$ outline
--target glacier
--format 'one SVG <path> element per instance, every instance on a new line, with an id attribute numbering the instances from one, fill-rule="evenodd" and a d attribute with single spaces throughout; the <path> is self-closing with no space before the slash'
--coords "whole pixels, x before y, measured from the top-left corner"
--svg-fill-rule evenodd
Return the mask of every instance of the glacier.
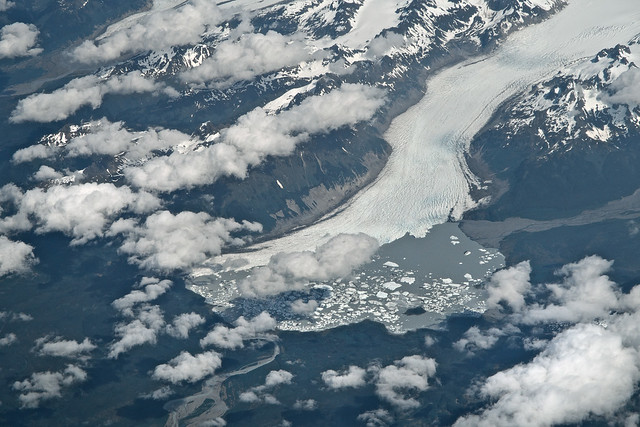
<path id="1" fill-rule="evenodd" d="M 636 0 L 572 0 L 560 11 L 544 22 L 527 27 L 512 34 L 490 54 L 472 58 L 438 73 L 428 80 L 426 94 L 418 103 L 393 120 L 384 137 L 394 150 L 386 165 L 375 181 L 355 195 L 352 199 L 311 226 L 297 230 L 285 236 L 248 247 L 246 252 L 225 254 L 211 260 L 219 264 L 240 260 L 246 263 L 243 268 L 266 264 L 271 256 L 277 253 L 312 249 L 339 233 L 365 232 L 383 243 L 395 241 L 407 233 L 419 237 L 425 236 L 432 226 L 446 221 L 450 218 L 459 219 L 465 211 L 477 205 L 470 195 L 471 186 L 480 184 L 467 167 L 464 156 L 474 135 L 479 132 L 503 102 L 567 66 L 592 56 L 600 50 L 629 40 L 640 33 L 640 11 Z"/>

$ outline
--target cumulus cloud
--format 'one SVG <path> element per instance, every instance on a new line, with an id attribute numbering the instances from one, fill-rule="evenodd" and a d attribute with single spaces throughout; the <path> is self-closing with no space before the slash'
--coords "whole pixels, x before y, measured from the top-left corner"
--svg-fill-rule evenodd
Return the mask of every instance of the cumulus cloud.
<path id="1" fill-rule="evenodd" d="M 463 338 L 453 343 L 453 347 L 460 352 L 466 351 L 471 353 L 477 350 L 486 350 L 492 348 L 501 336 L 505 335 L 504 331 L 498 328 L 490 328 L 489 330 L 482 332 L 477 326 L 473 326 L 465 332 Z"/>
<path id="2" fill-rule="evenodd" d="M 280 253 L 272 256 L 267 266 L 255 268 L 250 276 L 239 284 L 239 288 L 243 295 L 254 297 L 262 297 L 276 294 L 286 291 L 304 288 L 309 281 L 320 280 L 327 280 L 348 275 L 357 267 L 369 261 L 379 246 L 377 240 L 363 233 L 356 234 L 340 234 L 332 238 L 324 244 L 317 247 L 315 252 L 307 251 L 287 253 Z M 297 308 L 311 308 L 298 305 Z"/>
<path id="3" fill-rule="evenodd" d="M 530 279 L 531 269 L 529 261 L 524 261 L 512 267 L 494 273 L 487 288 L 488 293 L 487 308 L 495 308 L 502 309 L 500 303 L 504 302 L 509 307 L 515 312 L 521 311 L 525 304 L 525 296 L 531 288 Z"/>
<path id="4" fill-rule="evenodd" d="M 535 338 L 530 337 L 528 338 L 524 338 L 523 341 L 523 348 L 528 351 L 532 351 L 533 350 L 538 351 L 542 350 L 547 346 L 548 342 L 547 340 L 543 340 Z"/>
<path id="5" fill-rule="evenodd" d="M 56 147 L 38 144 L 36 144 L 16 151 L 12 157 L 12 162 L 16 163 L 20 163 L 27 162 L 40 159 L 45 159 L 50 158 L 54 156 L 56 152 Z"/>
<path id="6" fill-rule="evenodd" d="M 112 306 L 127 316 L 134 316 L 133 307 L 140 303 L 149 302 L 154 300 L 165 293 L 174 283 L 170 280 L 162 280 L 155 278 L 147 277 L 143 277 L 139 286 L 145 290 L 134 290 L 128 294 L 112 302 Z"/>
<path id="7" fill-rule="evenodd" d="M 152 11 L 124 24 L 119 22 L 118 27 L 110 27 L 105 35 L 95 41 L 86 41 L 71 51 L 71 55 L 75 60 L 86 63 L 94 63 L 116 59 L 125 54 L 164 49 L 174 46 L 197 43 L 205 32 L 214 27 L 221 22 L 222 17 L 215 3 L 205 0 L 194 0 L 179 7 Z"/>
<path id="8" fill-rule="evenodd" d="M 315 300 L 309 300 L 308 302 L 304 302 L 301 298 L 292 302 L 290 306 L 292 311 L 297 314 L 304 315 L 308 315 L 312 313 L 316 310 L 318 306 L 318 302 Z"/>
<path id="9" fill-rule="evenodd" d="M 27 121 L 48 122 L 63 120 L 67 118 L 82 107 L 87 106 L 96 109 L 100 107 L 104 97 L 108 94 L 117 94 L 124 95 L 138 93 L 164 93 L 171 96 L 177 96 L 176 91 L 152 80 L 145 78 L 136 71 L 125 74 L 113 76 L 106 79 L 91 75 L 74 79 L 61 88 L 49 93 L 35 94 L 19 101 L 9 120 L 14 123 L 19 123 Z"/>
<path id="10" fill-rule="evenodd" d="M 357 419 L 362 422 L 364 422 L 367 427 L 385 427 L 391 425 L 394 421 L 393 417 L 387 410 L 381 409 L 375 409 L 377 410 L 368 411 L 359 415 L 358 415 Z"/>
<path id="11" fill-rule="evenodd" d="M 8 346 L 11 345 L 17 341 L 17 336 L 13 333 L 9 333 L 4 336 L 5 337 L 0 338 L 0 347 Z"/>
<path id="12" fill-rule="evenodd" d="M 578 262 L 565 265 L 559 272 L 565 279 L 559 284 L 545 284 L 546 289 L 551 292 L 551 303 L 546 305 L 535 304 L 529 307 L 521 320 L 526 323 L 553 322 L 584 322 L 608 316 L 613 309 L 617 308 L 618 304 L 619 293 L 615 290 L 615 285 L 605 273 L 610 270 L 613 263 L 597 256 L 589 256 Z"/>
<path id="13" fill-rule="evenodd" d="M 69 364 L 63 372 L 41 372 L 32 374 L 29 379 L 14 382 L 13 389 L 23 392 L 18 396 L 23 408 L 38 408 L 42 401 L 58 398 L 62 396 L 62 389 L 77 383 L 84 382 L 87 378 L 86 372 L 78 366 Z"/>
<path id="14" fill-rule="evenodd" d="M 429 335 L 426 335 L 424 339 L 424 343 L 426 347 L 430 347 L 434 345 L 437 341 L 437 339 Z"/>
<path id="15" fill-rule="evenodd" d="M 278 399 L 274 396 L 270 394 L 264 394 L 262 397 L 265 403 L 268 404 L 275 405 L 279 405 L 280 403 Z"/>
<path id="16" fill-rule="evenodd" d="M 212 56 L 204 60 L 200 66 L 184 72 L 181 76 L 184 81 L 192 83 L 201 83 L 214 80 L 214 86 L 226 86 L 238 81 L 251 80 L 260 75 L 287 67 L 294 66 L 309 58 L 310 54 L 304 41 L 299 35 L 285 36 L 274 31 L 269 31 L 265 34 L 257 33 L 242 34 L 238 40 L 228 40 L 219 44 Z"/>
<path id="17" fill-rule="evenodd" d="M 629 105 L 632 109 L 640 105 L 640 83 L 640 70 L 636 67 L 632 67 L 621 74 L 618 78 L 614 80 L 610 86 L 612 94 L 603 96 L 605 102 L 613 104 L 624 104 Z"/>
<path id="18" fill-rule="evenodd" d="M 347 370 L 340 372 L 333 370 L 328 370 L 321 373 L 322 379 L 327 386 L 332 389 L 357 388 L 364 386 L 366 383 L 366 370 L 354 365 L 350 365 Z"/>
<path id="19" fill-rule="evenodd" d="M 509 320 L 531 324 L 560 322 L 565 328 L 549 341 L 528 337 L 523 340 L 525 350 L 542 351 L 533 360 L 498 373 L 487 379 L 477 390 L 481 396 L 492 403 L 476 414 L 464 416 L 457 421 L 456 426 L 491 426 L 524 425 L 541 426 L 580 423 L 595 415 L 613 419 L 634 393 L 640 378 L 640 286 L 636 286 L 627 294 L 622 294 L 606 274 L 613 263 L 596 256 L 589 256 L 578 262 L 566 265 L 557 272 L 562 278 L 560 283 L 542 284 L 536 293 L 549 300 L 519 307 Z"/>
<path id="20" fill-rule="evenodd" d="M 118 356 L 136 346 L 147 344 L 155 344 L 157 341 L 157 335 L 161 332 L 165 325 L 163 314 L 158 306 L 143 306 L 137 314 L 137 318 L 129 323 L 120 323 L 115 326 L 115 334 L 119 339 L 110 345 L 109 358 L 118 358 Z"/>
<path id="21" fill-rule="evenodd" d="M 415 392 L 426 391 L 429 387 L 428 379 L 435 375 L 437 365 L 434 359 L 428 358 L 418 355 L 404 357 L 385 367 L 373 366 L 369 369 L 373 375 L 372 381 L 375 386 L 378 397 L 394 406 L 398 410 L 407 410 L 414 409 L 420 406 L 419 402 L 412 396 Z M 321 374 L 324 382 L 331 389 L 355 388 L 365 386 L 367 371 L 357 366 L 351 365 L 347 370 L 340 372 L 332 370 L 325 371 Z M 408 391 L 412 395 L 407 395 Z"/>
<path id="22" fill-rule="evenodd" d="M 119 221 L 112 226 L 110 235 L 123 233 L 126 237 L 120 249 L 123 253 L 130 255 L 129 261 L 147 269 L 169 270 L 182 269 L 204 262 L 207 258 L 220 254 L 224 245 L 239 245 L 245 243 L 243 239 L 232 236 L 232 233 L 244 231 L 256 232 L 262 229 L 261 224 L 244 221 L 240 223 L 231 219 L 219 218 L 214 218 L 204 212 L 196 213 L 187 211 L 174 215 L 168 211 L 160 211 L 149 216 L 141 226 L 129 220 Z"/>
<path id="23" fill-rule="evenodd" d="M 368 45 L 366 55 L 372 59 L 381 57 L 387 54 L 395 47 L 399 47 L 405 44 L 404 36 L 394 32 L 388 32 L 384 35 L 379 35 L 372 40 Z"/>
<path id="24" fill-rule="evenodd" d="M 184 153 L 174 152 L 170 155 L 155 158 L 141 165 L 125 168 L 123 172 L 128 181 L 137 187 L 166 192 L 212 183 L 223 176 L 245 177 L 250 167 L 261 164 L 267 156 L 286 156 L 293 152 L 297 144 L 308 139 L 311 134 L 323 133 L 370 119 L 379 107 L 383 105 L 385 92 L 373 87 L 357 84 L 343 84 L 340 88 L 323 95 L 308 97 L 298 105 L 274 115 L 259 107 L 240 117 L 234 125 L 221 131 L 219 137 L 219 142 L 203 149 Z"/>
<path id="25" fill-rule="evenodd" d="M 140 398 L 145 399 L 158 400 L 162 400 L 166 399 L 174 394 L 174 392 L 170 386 L 165 386 L 148 393 L 140 395 Z"/>
<path id="26" fill-rule="evenodd" d="M 172 359 L 166 364 L 157 365 L 153 373 L 153 378 L 170 382 L 176 384 L 186 381 L 186 382 L 193 383 L 213 374 L 217 368 L 221 367 L 222 361 L 220 355 L 213 351 L 206 352 L 192 356 L 188 351 L 184 351 L 176 357 Z"/>
<path id="27" fill-rule="evenodd" d="M 213 331 L 209 332 L 204 338 L 200 340 L 200 345 L 203 347 L 214 345 L 221 348 L 230 349 L 243 348 L 245 340 L 253 338 L 268 331 L 275 329 L 277 323 L 267 312 L 263 312 L 250 320 L 246 320 L 243 316 L 239 317 L 235 322 L 235 327 L 231 328 L 221 325 L 216 326 Z"/>
<path id="28" fill-rule="evenodd" d="M 38 144 L 16 151 L 12 157 L 13 163 L 19 163 L 42 159 L 50 158 L 59 153 L 69 157 L 82 157 L 96 155 L 109 155 L 113 156 L 122 153 L 125 158 L 132 161 L 139 160 L 151 155 L 155 151 L 161 151 L 180 146 L 191 145 L 195 143 L 190 136 L 176 130 L 157 128 L 149 128 L 145 131 L 135 132 L 125 128 L 124 122 L 111 122 L 105 118 L 86 123 L 82 126 L 87 132 L 70 139 L 66 144 L 59 146 L 50 146 Z"/>
<path id="29" fill-rule="evenodd" d="M 36 340 L 36 350 L 40 355 L 45 356 L 68 357 L 72 358 L 79 357 L 85 357 L 87 352 L 88 353 L 98 347 L 91 342 L 89 338 L 85 338 L 81 343 L 74 340 L 65 340 L 61 337 L 53 337 L 46 336 Z"/>
<path id="30" fill-rule="evenodd" d="M 305 400 L 298 400 L 294 403 L 293 408 L 299 410 L 311 411 L 316 410 L 318 406 L 317 402 L 313 399 L 309 399 Z"/>
<path id="31" fill-rule="evenodd" d="M 0 11 L 5 11 L 15 6 L 15 2 L 7 0 L 0 0 Z"/>
<path id="32" fill-rule="evenodd" d="M 25 272 L 29 270 L 31 266 L 38 262 L 37 258 L 34 255 L 32 246 L 19 241 L 13 241 L 4 236 L 0 236 L 0 277 L 4 276 L 8 274 Z"/>
<path id="33" fill-rule="evenodd" d="M 249 390 L 244 392 L 239 395 L 239 399 L 244 402 L 251 403 L 261 401 L 263 401 L 268 404 L 272 404 L 276 405 L 281 403 L 273 396 L 265 391 L 284 384 L 291 384 L 294 375 L 287 371 L 283 370 L 273 370 L 267 374 L 264 385 L 254 387 Z"/>
<path id="34" fill-rule="evenodd" d="M 403 391 L 424 391 L 429 388 L 428 379 L 435 375 L 437 365 L 434 359 L 428 358 L 418 355 L 414 355 L 405 357 L 391 365 L 381 368 L 378 372 L 375 384 L 376 388 L 376 393 L 381 399 L 386 401 L 395 407 L 399 410 L 407 410 L 414 409 L 420 406 L 420 403 L 413 397 L 403 394 Z"/>
<path id="35" fill-rule="evenodd" d="M 34 224 L 36 233 L 42 233 L 59 231 L 72 237 L 72 245 L 83 244 L 104 234 L 104 230 L 114 217 L 124 211 L 131 211 L 135 213 L 144 213 L 159 207 L 160 201 L 153 195 L 143 192 L 136 193 L 127 187 L 118 187 L 109 183 L 87 183 L 70 186 L 52 186 L 47 189 L 37 188 L 21 193 L 17 187 L 10 185 L 0 188 L 0 203 L 3 199 L 12 201 L 18 212 L 10 217 L 0 218 L 0 232 L 7 232 L 15 230 L 29 230 Z"/>
<path id="36" fill-rule="evenodd" d="M 261 400 L 259 396 L 253 391 L 249 390 L 251 391 L 246 391 L 241 393 L 239 396 L 239 400 L 243 402 L 250 403 L 252 403 L 257 402 Z"/>
<path id="37" fill-rule="evenodd" d="M 270 371 L 267 375 L 265 379 L 265 387 L 272 387 L 283 384 L 291 384 L 293 376 L 290 372 L 283 370 L 279 370 L 275 371 Z"/>
<path id="38" fill-rule="evenodd" d="M 196 313 L 192 312 L 193 313 L 184 313 L 179 315 L 174 318 L 172 324 L 167 325 L 166 330 L 167 334 L 176 338 L 186 339 L 189 335 L 189 333 L 192 329 L 197 327 L 205 323 L 205 319 L 200 315 Z"/>
<path id="39" fill-rule="evenodd" d="M 62 178 L 63 174 L 57 171 L 51 167 L 46 165 L 42 165 L 39 169 L 32 177 L 37 181 L 45 181 Z"/>
<path id="40" fill-rule="evenodd" d="M 0 59 L 5 58 L 10 58 L 36 55 L 42 52 L 42 49 L 36 47 L 39 31 L 35 25 L 17 22 L 5 26 L 0 29 Z M 2 8 L 3 4 L 0 2 L 0 10 L 4 10 Z M 5 8 L 7 3 L 5 2 Z"/>
<path id="41" fill-rule="evenodd" d="M 623 346 L 621 337 L 597 325 L 589 324 L 579 324 L 557 335 L 544 351 L 527 364 L 522 364 L 498 373 L 487 379 L 480 389 L 481 395 L 496 402 L 478 414 L 462 417 L 456 422 L 455 426 L 509 426 L 518 425 L 545 426 L 559 424 L 579 423 L 592 415 L 611 415 L 628 401 L 634 392 L 634 386 L 640 378 L 637 351 Z"/>
<path id="42" fill-rule="evenodd" d="M 32 319 L 34 318 L 30 315 L 25 313 L 17 313 L 9 311 L 10 312 L 4 311 L 0 311 L 0 320 L 8 321 L 12 322 L 21 321 L 26 322 L 34 320 Z"/>

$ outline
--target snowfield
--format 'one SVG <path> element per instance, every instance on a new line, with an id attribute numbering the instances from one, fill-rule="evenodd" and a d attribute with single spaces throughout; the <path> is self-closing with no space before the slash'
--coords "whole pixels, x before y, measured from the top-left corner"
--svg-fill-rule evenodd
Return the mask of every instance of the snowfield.
<path id="1" fill-rule="evenodd" d="M 487 122 L 502 102 L 572 63 L 593 56 L 602 49 L 625 43 L 640 32 L 640 10 L 637 0 L 571 0 L 564 9 L 546 21 L 514 33 L 490 55 L 474 58 L 437 74 L 428 81 L 426 94 L 420 102 L 394 120 L 385 136 L 393 151 L 386 166 L 375 181 L 340 208 L 313 225 L 280 238 L 251 247 L 252 253 L 229 254 L 216 258 L 215 262 L 245 258 L 249 263 L 247 267 L 265 264 L 274 253 L 312 249 L 339 233 L 365 232 L 384 243 L 396 240 L 408 232 L 416 236 L 424 236 L 433 225 L 445 222 L 450 214 L 456 219 L 475 204 L 468 193 L 474 178 L 466 166 L 464 155 L 473 137 Z"/>

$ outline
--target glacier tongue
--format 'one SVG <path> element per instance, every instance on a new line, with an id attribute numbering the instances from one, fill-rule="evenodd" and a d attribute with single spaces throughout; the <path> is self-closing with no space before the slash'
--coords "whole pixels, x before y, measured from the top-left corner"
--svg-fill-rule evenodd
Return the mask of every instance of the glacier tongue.
<path id="1" fill-rule="evenodd" d="M 365 232 L 385 243 L 398 239 L 408 232 L 421 237 L 435 224 L 445 222 L 450 215 L 457 217 L 475 204 L 469 195 L 471 177 L 464 160 L 464 154 L 472 138 L 487 122 L 498 106 L 509 97 L 522 91 L 565 66 L 618 43 L 625 43 L 640 32 L 640 12 L 636 0 L 573 0 L 561 11 L 546 21 L 514 33 L 490 55 L 472 59 L 440 72 L 427 82 L 427 93 L 421 101 L 394 120 L 385 136 L 393 150 L 388 163 L 375 181 L 339 209 L 331 213 L 318 223 L 280 238 L 251 247 L 249 253 L 223 255 L 213 261 L 220 262 L 246 258 L 248 266 L 263 265 L 275 253 L 311 249 L 339 233 Z"/>

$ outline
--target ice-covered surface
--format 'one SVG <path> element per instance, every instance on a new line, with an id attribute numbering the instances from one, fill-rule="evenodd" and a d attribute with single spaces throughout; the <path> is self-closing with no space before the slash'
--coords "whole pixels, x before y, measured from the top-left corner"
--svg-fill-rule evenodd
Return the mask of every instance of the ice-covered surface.
<path id="1" fill-rule="evenodd" d="M 337 211 L 327 215 L 323 221 L 278 239 L 255 245 L 250 253 L 229 254 L 214 260 L 220 262 L 241 258 L 246 259 L 250 265 L 263 265 L 276 252 L 311 249 L 335 234 L 347 232 L 364 232 L 386 243 L 399 238 L 407 232 L 421 237 L 435 224 L 442 223 L 450 216 L 458 217 L 475 203 L 469 195 L 471 176 L 462 157 L 471 139 L 487 122 L 498 106 L 507 99 L 572 63 L 594 55 L 600 50 L 627 41 L 640 32 L 640 9 L 636 0 L 574 0 L 566 8 L 546 21 L 514 33 L 489 56 L 471 59 L 460 65 L 447 69 L 430 79 L 425 97 L 416 105 L 395 119 L 385 137 L 394 149 L 388 163 L 375 182 L 354 197 Z"/>
<path id="2" fill-rule="evenodd" d="M 407 4 L 408 0 L 397 0 L 393 1 L 385 0 L 365 0 L 354 19 L 352 30 L 343 36 L 338 38 L 334 42 L 353 49 L 362 49 L 372 40 L 385 29 L 395 27 L 399 21 L 397 10 Z"/>
<path id="3" fill-rule="evenodd" d="M 548 80 L 536 84 L 530 92 L 509 106 L 506 119 L 495 125 L 494 129 L 504 134 L 504 146 L 513 144 L 519 135 L 533 135 L 529 142 L 535 144 L 538 156 L 547 156 L 557 152 L 566 152 L 582 144 L 605 143 L 613 144 L 633 132 L 637 132 L 640 126 L 639 113 L 636 107 L 636 97 L 628 82 L 637 74 L 637 65 L 640 61 L 640 46 L 636 38 L 628 43 L 621 43 L 601 51 L 593 57 L 567 67 Z"/>
<path id="4" fill-rule="evenodd" d="M 358 270 L 350 277 L 313 284 L 309 292 L 290 292 L 263 299 L 246 299 L 239 294 L 237 283 L 247 276 L 247 272 L 219 272 L 201 270 L 190 280 L 187 288 L 204 297 L 224 318 L 234 319 L 241 315 L 250 318 L 265 310 L 278 320 L 278 328 L 284 330 L 318 331 L 367 320 L 377 321 L 385 325 L 390 332 L 399 333 L 426 327 L 435 327 L 450 313 L 484 313 L 486 292 L 481 285 L 497 269 L 504 267 L 504 256 L 494 249 L 488 249 L 471 240 L 453 223 L 446 223 L 434 227 L 428 237 L 418 239 L 407 236 L 381 247 L 373 261 Z M 291 307 L 292 303 L 300 298 L 312 307 L 309 314 L 296 314 Z"/>

